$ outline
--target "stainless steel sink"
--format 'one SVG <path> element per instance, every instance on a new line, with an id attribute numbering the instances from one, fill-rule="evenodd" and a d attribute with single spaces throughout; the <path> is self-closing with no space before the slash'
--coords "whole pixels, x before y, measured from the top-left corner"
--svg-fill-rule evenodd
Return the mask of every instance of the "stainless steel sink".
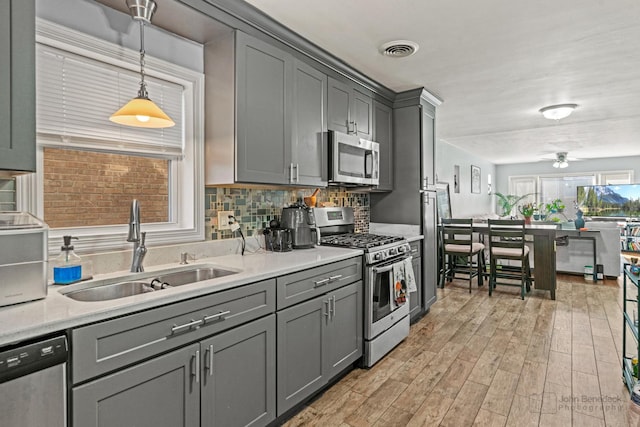
<path id="1" fill-rule="evenodd" d="M 200 268 L 161 275 L 157 276 L 156 280 L 153 280 L 154 284 L 159 283 L 163 285 L 168 285 L 174 287 L 197 282 L 230 275 L 236 273 L 236 272 L 213 267 L 209 267 L 205 268 Z"/>
<path id="2" fill-rule="evenodd" d="M 125 297 L 155 291 L 147 282 L 135 281 L 129 282 L 122 282 L 88 288 L 70 292 L 64 294 L 68 297 L 78 301 L 103 301 L 121 298 Z"/>
<path id="3" fill-rule="evenodd" d="M 140 273 L 94 282 L 88 282 L 72 289 L 66 289 L 59 291 L 65 296 L 78 301 L 106 301 L 156 291 L 167 288 L 180 286 L 235 274 L 239 272 L 208 265 L 196 265 L 187 267 L 178 267 L 174 269 L 154 272 Z"/>

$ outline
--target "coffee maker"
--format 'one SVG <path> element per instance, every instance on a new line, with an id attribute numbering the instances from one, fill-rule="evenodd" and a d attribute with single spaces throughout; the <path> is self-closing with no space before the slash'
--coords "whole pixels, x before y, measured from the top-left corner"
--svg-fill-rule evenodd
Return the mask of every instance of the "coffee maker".
<path id="1" fill-rule="evenodd" d="M 315 220 L 312 209 L 303 204 L 295 204 L 282 209 L 281 224 L 283 228 L 291 229 L 292 239 L 292 245 L 294 249 L 310 248 L 314 247 L 314 236 L 316 232 Z"/>

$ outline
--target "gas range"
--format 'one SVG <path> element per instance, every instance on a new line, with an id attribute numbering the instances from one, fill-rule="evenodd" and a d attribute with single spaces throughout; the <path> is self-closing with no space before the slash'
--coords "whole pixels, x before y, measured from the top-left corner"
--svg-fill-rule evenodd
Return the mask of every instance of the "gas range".
<path id="1" fill-rule="evenodd" d="M 314 214 L 319 237 L 318 244 L 325 245 L 361 249 L 365 250 L 365 262 L 370 265 L 399 257 L 409 253 L 410 249 L 409 243 L 403 237 L 354 232 L 354 217 L 352 208 L 346 207 L 342 208 L 314 208 Z"/>

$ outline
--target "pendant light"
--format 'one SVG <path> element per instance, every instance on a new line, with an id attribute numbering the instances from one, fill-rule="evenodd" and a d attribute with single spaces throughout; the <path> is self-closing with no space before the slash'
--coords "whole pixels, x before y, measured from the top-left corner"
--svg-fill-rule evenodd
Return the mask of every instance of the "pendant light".
<path id="1" fill-rule="evenodd" d="M 151 0 L 125 0 L 134 21 L 139 21 L 140 27 L 140 72 L 141 78 L 138 96 L 132 99 L 110 117 L 111 121 L 119 124 L 136 127 L 157 128 L 165 128 L 174 126 L 175 122 L 152 101 L 148 97 L 145 80 L 144 63 L 145 54 L 144 43 L 144 27 L 145 23 L 150 23 L 153 15 L 157 8 L 155 1 Z"/>

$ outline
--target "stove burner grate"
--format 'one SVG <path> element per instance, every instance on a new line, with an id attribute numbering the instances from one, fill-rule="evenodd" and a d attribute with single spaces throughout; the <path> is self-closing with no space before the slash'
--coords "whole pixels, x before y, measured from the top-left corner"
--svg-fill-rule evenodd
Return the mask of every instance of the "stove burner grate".
<path id="1" fill-rule="evenodd" d="M 395 236 L 389 236 L 365 233 L 348 233 L 346 234 L 341 234 L 325 236 L 321 237 L 321 244 L 327 245 L 367 249 L 392 243 L 404 241 L 404 238 Z"/>

